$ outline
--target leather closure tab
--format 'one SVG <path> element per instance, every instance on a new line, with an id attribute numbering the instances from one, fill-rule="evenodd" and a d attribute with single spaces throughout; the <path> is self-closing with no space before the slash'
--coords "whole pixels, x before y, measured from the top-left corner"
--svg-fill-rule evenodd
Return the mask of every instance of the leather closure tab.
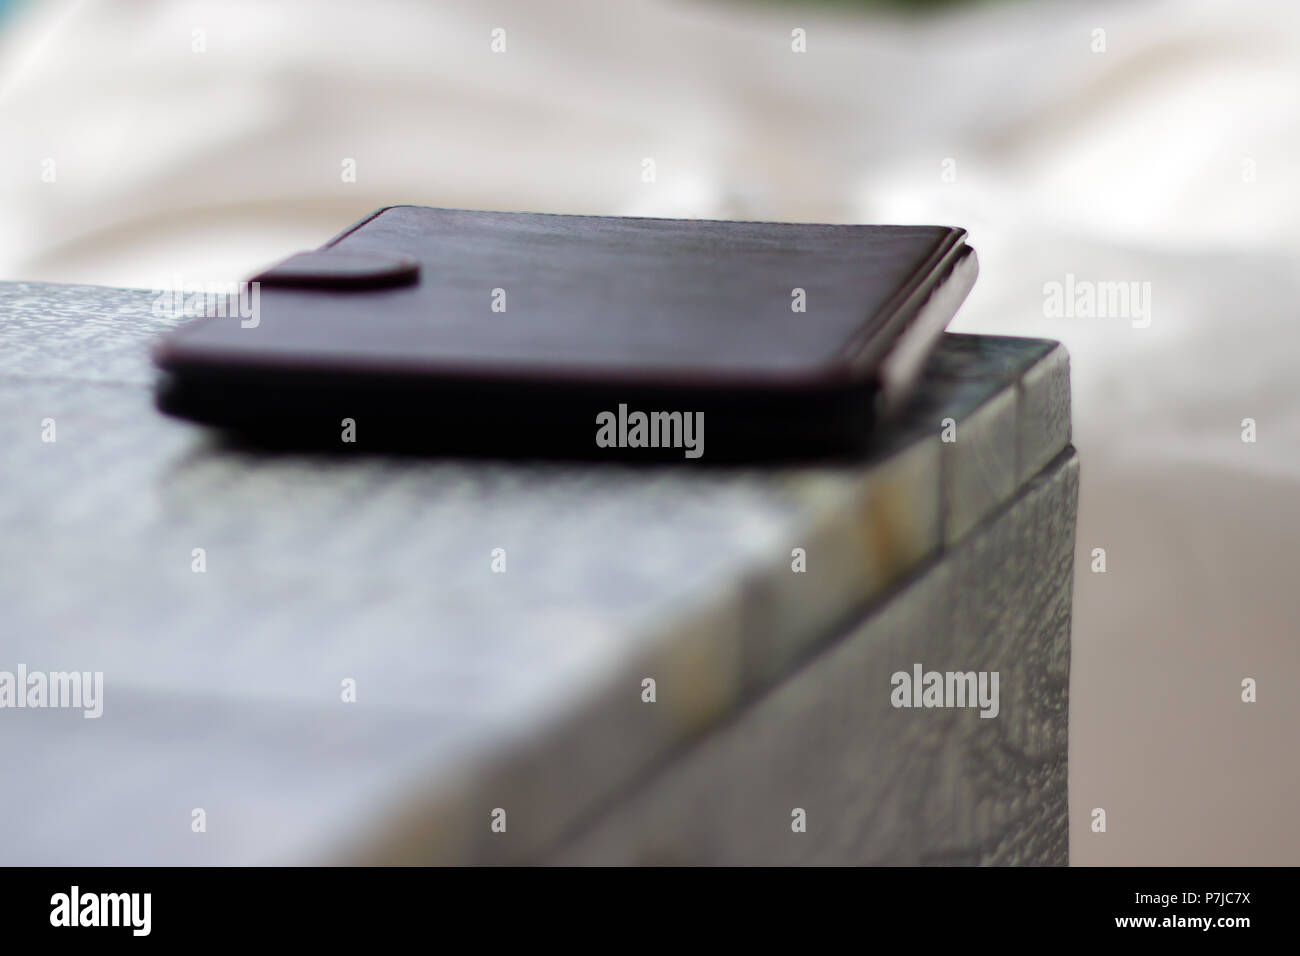
<path id="1" fill-rule="evenodd" d="M 296 254 L 249 280 L 273 287 L 309 288 L 331 290 L 360 290 L 413 284 L 418 280 L 420 269 L 419 261 L 404 255 L 364 251 L 347 251 L 331 247 Z"/>

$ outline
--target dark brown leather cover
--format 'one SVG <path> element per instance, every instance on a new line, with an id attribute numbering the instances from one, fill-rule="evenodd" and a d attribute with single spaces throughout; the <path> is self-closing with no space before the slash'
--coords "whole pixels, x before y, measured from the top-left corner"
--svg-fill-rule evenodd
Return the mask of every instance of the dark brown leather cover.
<path id="1" fill-rule="evenodd" d="M 337 387 L 360 392 L 401 382 L 429 384 L 445 398 L 456 384 L 479 389 L 541 389 L 594 389 L 593 400 L 617 399 L 631 389 L 651 390 L 686 407 L 702 392 L 732 400 L 865 389 L 900 395 L 974 280 L 975 264 L 963 230 L 949 227 L 842 225 L 682 220 L 493 212 L 398 206 L 374 213 L 315 252 L 299 254 L 260 275 L 260 314 L 253 328 L 234 318 L 204 318 L 164 338 L 154 354 L 159 367 L 172 374 L 170 412 L 222 424 L 213 389 L 265 388 L 274 379 L 281 400 Z"/>

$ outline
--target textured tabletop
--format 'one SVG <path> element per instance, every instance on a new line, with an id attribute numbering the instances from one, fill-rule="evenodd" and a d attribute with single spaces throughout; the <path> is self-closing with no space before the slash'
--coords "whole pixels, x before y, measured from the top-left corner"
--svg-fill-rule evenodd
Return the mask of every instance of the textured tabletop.
<path id="1" fill-rule="evenodd" d="M 155 314 L 150 291 L 0 283 L 0 672 L 103 672 L 103 716 L 88 720 L 76 709 L 0 709 L 0 863 L 243 863 L 353 859 L 526 859 L 581 825 L 586 813 L 781 677 L 856 613 L 1003 505 L 1070 441 L 1066 355 L 1053 342 L 949 335 L 931 361 L 918 399 L 883 435 L 871 459 L 850 465 L 753 469 L 266 455 L 239 449 L 153 410 L 147 344 L 177 320 Z M 506 835 L 488 827 L 495 808 L 509 811 Z M 655 679 L 655 706 L 642 702 L 644 678 Z M 803 549 L 807 571 L 792 571 L 794 549 Z"/>

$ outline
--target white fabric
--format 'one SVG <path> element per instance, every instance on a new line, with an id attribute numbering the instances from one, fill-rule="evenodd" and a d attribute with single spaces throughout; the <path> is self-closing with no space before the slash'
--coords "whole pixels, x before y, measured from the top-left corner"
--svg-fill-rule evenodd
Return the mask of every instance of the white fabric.
<path id="1" fill-rule="evenodd" d="M 376 206 L 397 202 L 555 211 L 966 225 L 982 259 L 982 278 L 953 328 L 1060 338 L 1073 354 L 1075 437 L 1082 461 L 1071 716 L 1072 859 L 1078 863 L 1300 863 L 1300 764 L 1294 735 L 1300 728 L 1300 602 L 1292 568 L 1300 527 L 1300 413 L 1297 251 L 1300 205 L 1300 6 L 1266 0 L 976 4 L 939 18 L 904 22 L 828 7 L 696 0 L 416 2 L 122 0 L 37 3 L 0 36 L 0 277 L 147 286 L 232 279 L 323 240 Z M 1150 282 L 1151 325 L 1139 329 L 1127 318 L 1045 318 L 1044 285 L 1070 275 L 1082 280 Z M 1258 703 L 1240 702 L 1242 678 L 1258 680 Z M 1108 833 L 1089 830 L 1093 807 L 1108 810 Z M 1092 548 L 1106 548 L 1108 572 L 1091 573 Z M 1241 441 L 1243 418 L 1256 419 L 1258 442 Z M 792 29 L 806 30 L 807 53 L 791 51 Z M 491 30 L 505 29 L 506 52 L 491 52 Z M 656 181 L 642 182 L 643 159 L 655 160 Z M 356 160 L 356 183 L 340 178 L 347 158 Z"/>

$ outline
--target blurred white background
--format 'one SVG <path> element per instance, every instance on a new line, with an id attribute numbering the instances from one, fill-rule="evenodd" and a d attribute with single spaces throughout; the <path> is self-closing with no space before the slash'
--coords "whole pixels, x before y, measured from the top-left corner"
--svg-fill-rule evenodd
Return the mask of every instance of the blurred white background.
<path id="1" fill-rule="evenodd" d="M 1281 0 L 953 3 L 924 18 L 855 4 L 663 0 L 368 1 L 27 0 L 0 21 L 0 277 L 148 287 L 235 279 L 326 239 L 374 208 L 393 203 L 616 214 L 965 225 L 981 258 L 982 278 L 952 328 L 1062 339 L 1073 357 L 1076 444 L 1082 460 L 1071 714 L 1071 858 L 1076 864 L 1300 863 L 1300 602 L 1291 563 L 1300 540 L 1300 278 L 1300 6 Z M 1066 278 L 1151 283 L 1151 326 L 1137 329 L 1126 318 L 1045 318 L 1043 285 Z M 1109 832 L 1089 832 L 1091 808 L 1107 808 Z M 1240 703 L 1241 678 L 1258 680 L 1259 702 Z M 1089 571 L 1095 547 L 1107 549 L 1107 574 Z M 1244 417 L 1257 420 L 1258 442 L 1241 442 Z M 491 52 L 492 29 L 505 29 L 506 52 Z M 791 51 L 793 29 L 806 30 L 807 52 Z M 656 182 L 641 181 L 645 158 L 655 160 Z M 355 183 L 340 174 L 354 160 Z"/>

